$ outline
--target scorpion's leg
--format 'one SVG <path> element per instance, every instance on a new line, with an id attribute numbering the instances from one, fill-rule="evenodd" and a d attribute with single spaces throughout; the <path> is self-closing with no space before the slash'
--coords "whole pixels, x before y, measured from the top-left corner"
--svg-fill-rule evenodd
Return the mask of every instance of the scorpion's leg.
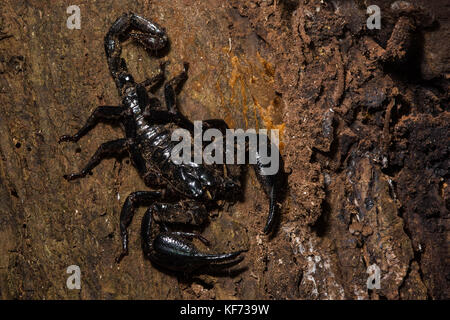
<path id="1" fill-rule="evenodd" d="M 279 164 L 277 172 L 273 174 L 267 174 L 266 164 L 265 166 L 258 160 L 260 157 L 260 145 L 257 146 L 256 150 L 250 150 L 248 141 L 246 139 L 246 146 L 247 160 L 249 157 L 248 152 L 255 152 L 257 161 L 252 166 L 255 172 L 257 178 L 269 198 L 269 212 L 266 224 L 264 228 L 264 233 L 268 234 L 272 229 L 274 222 L 274 220 L 278 213 L 281 187 L 283 187 L 285 176 L 282 159 L 279 153 L 278 147 L 270 141 L 267 135 L 258 135 L 256 139 L 266 139 L 266 145 L 271 147 L 271 152 L 274 152 Z M 215 128 L 220 130 L 224 134 L 228 127 L 225 121 L 221 119 L 211 119 L 203 121 L 203 130 L 210 128 Z M 240 174 L 240 166 L 232 165 L 227 165 L 227 168 L 230 172 L 231 178 Z"/>
<path id="2" fill-rule="evenodd" d="M 64 178 L 69 181 L 79 178 L 84 177 L 104 159 L 113 156 L 117 156 L 122 155 L 126 150 L 127 152 L 128 146 L 127 139 L 119 139 L 117 140 L 110 141 L 102 144 L 91 158 L 86 166 L 78 173 L 73 173 L 69 175 L 64 175 Z"/>
<path id="3" fill-rule="evenodd" d="M 156 124 L 164 124 L 171 123 L 175 124 L 180 127 L 189 130 L 193 135 L 194 131 L 194 124 L 188 119 L 180 113 L 174 114 L 168 111 L 164 110 L 152 110 L 152 108 L 147 108 L 144 112 L 144 117 L 149 123 Z"/>
<path id="4" fill-rule="evenodd" d="M 61 142 L 70 141 L 76 142 L 82 137 L 86 134 L 100 122 L 117 122 L 121 120 L 123 116 L 124 108 L 115 106 L 101 106 L 97 107 L 88 119 L 85 124 L 78 132 L 73 135 L 65 135 L 61 136 L 58 142 L 61 143 Z"/>
<path id="5" fill-rule="evenodd" d="M 194 129 L 194 124 L 179 111 L 177 104 L 176 97 L 182 86 L 188 77 L 187 75 L 189 64 L 185 61 L 183 71 L 165 84 L 164 90 L 166 106 L 167 110 L 155 110 L 155 108 L 149 107 L 144 110 L 144 118 L 151 123 L 165 124 L 169 123 L 173 123 L 182 128 L 189 130 L 193 135 Z M 227 123 L 221 119 L 211 119 L 203 121 L 203 130 L 211 128 L 218 128 L 224 135 L 226 129 L 228 129 Z"/>
<path id="6" fill-rule="evenodd" d="M 195 238 L 199 239 L 202 243 L 208 246 L 210 245 L 210 241 L 198 233 L 194 232 L 188 232 L 176 231 L 172 231 L 171 234 L 175 236 L 180 236 L 188 239 L 191 240 L 194 238 Z"/>
<path id="7" fill-rule="evenodd" d="M 152 92 L 162 84 L 165 78 L 165 67 L 167 63 L 168 62 L 164 62 L 160 63 L 160 69 L 159 73 L 151 78 L 147 79 L 139 84 L 145 87 L 146 87 L 149 92 Z"/>
<path id="8" fill-rule="evenodd" d="M 117 259 L 118 263 L 128 252 L 128 227 L 135 213 L 135 211 L 139 206 L 152 204 L 147 211 L 150 211 L 156 218 L 157 222 L 162 224 L 167 223 L 178 223 L 194 225 L 201 225 L 206 219 L 208 215 L 205 207 L 192 201 L 185 201 L 180 204 L 164 203 L 153 203 L 165 199 L 165 193 L 161 191 L 138 191 L 130 194 L 123 205 L 120 217 L 120 230 L 122 242 L 122 252 Z M 199 235 L 195 237 L 203 238 Z"/>
<path id="9" fill-rule="evenodd" d="M 185 129 L 189 129 L 193 126 L 192 122 L 183 115 L 178 108 L 176 100 L 176 97 L 184 83 L 188 78 L 187 73 L 190 65 L 186 62 L 183 63 L 184 68 L 183 71 L 165 84 L 164 91 L 166 106 L 169 113 L 184 119 L 186 125 Z M 215 128 L 220 130 L 224 135 L 227 128 L 228 130 L 229 128 L 225 121 L 221 119 L 209 119 L 203 121 L 202 124 L 203 130 L 211 128 Z M 161 112 L 160 120 L 163 120 L 162 115 L 168 115 Z"/>
<path id="10" fill-rule="evenodd" d="M 169 232 L 173 234 L 174 235 L 176 235 L 187 238 L 189 240 L 193 240 L 191 239 L 196 238 L 201 241 L 204 245 L 209 246 L 210 244 L 209 240 L 204 237 L 200 234 L 196 232 L 173 231 L 170 231 L 165 222 L 159 221 L 160 225 L 162 228 L 164 232 Z M 155 212 L 154 208 L 148 208 L 148 210 L 152 212 L 151 213 L 155 214 Z"/>
<path id="11" fill-rule="evenodd" d="M 189 130 L 192 134 L 194 131 L 194 127 L 193 123 L 182 114 L 179 110 L 177 106 L 176 97 L 182 86 L 187 79 L 187 73 L 189 64 L 185 62 L 183 71 L 165 84 L 164 89 L 165 101 L 167 110 L 156 110 L 150 107 L 144 111 L 144 118 L 151 123 L 160 123 L 158 124 L 174 123 L 180 127 Z"/>
<path id="12" fill-rule="evenodd" d="M 187 71 L 188 73 L 189 64 L 186 62 L 184 62 L 183 67 L 183 71 L 165 84 L 164 89 L 165 100 L 166 102 L 166 106 L 169 112 L 175 114 L 181 114 L 177 107 L 176 101 L 176 97 L 185 82 L 188 78 Z"/>
<path id="13" fill-rule="evenodd" d="M 119 263 L 128 253 L 128 227 L 130 224 L 137 208 L 143 205 L 148 205 L 157 200 L 164 198 L 164 192 L 160 191 L 137 191 L 130 194 L 125 201 L 121 211 L 120 220 L 120 232 L 122 243 L 122 253 L 115 259 Z"/>
<path id="14" fill-rule="evenodd" d="M 266 224 L 263 231 L 268 234 L 272 231 L 275 219 L 278 215 L 279 211 L 281 196 L 281 191 L 285 184 L 285 180 L 287 175 L 284 171 L 283 162 L 277 146 L 271 142 L 269 138 L 264 135 L 260 135 L 258 139 L 267 139 L 266 144 L 270 149 L 271 154 L 275 152 L 275 157 L 271 157 L 271 161 L 273 160 L 278 161 L 278 166 L 277 170 L 274 174 L 268 170 L 268 166 L 273 164 L 272 163 L 266 164 L 262 164 L 260 160 L 260 145 L 258 148 L 256 158 L 256 164 L 251 164 L 258 180 L 269 198 L 269 213 Z"/>
<path id="15" fill-rule="evenodd" d="M 174 270 L 187 271 L 191 271 L 200 267 L 208 265 L 212 263 L 218 263 L 231 260 L 239 257 L 245 250 L 241 250 L 229 253 L 217 254 L 208 254 L 200 252 L 188 239 L 198 235 L 189 233 L 175 232 L 163 232 L 157 235 L 153 239 L 152 234 L 152 224 L 154 207 L 150 207 L 146 212 L 143 218 L 141 229 L 142 243 L 144 252 L 149 259 L 162 266 Z"/>
<path id="16" fill-rule="evenodd" d="M 158 223 L 181 224 L 196 226 L 201 226 L 208 217 L 208 213 L 204 205 L 200 204 L 195 201 L 186 200 L 175 203 L 156 203 L 152 205 L 153 207 L 152 211 L 156 222 Z"/>
<path id="17" fill-rule="evenodd" d="M 163 110 L 152 110 L 152 108 L 147 108 L 144 112 L 144 118 L 151 123 L 161 124 L 174 123 L 180 127 L 189 130 L 192 134 L 194 131 L 194 124 L 188 119 L 178 111 L 175 114 L 169 111 Z M 219 129 L 225 137 L 225 134 L 228 127 L 224 120 L 220 119 L 210 119 L 202 121 L 202 130 L 204 131 L 211 128 Z"/>

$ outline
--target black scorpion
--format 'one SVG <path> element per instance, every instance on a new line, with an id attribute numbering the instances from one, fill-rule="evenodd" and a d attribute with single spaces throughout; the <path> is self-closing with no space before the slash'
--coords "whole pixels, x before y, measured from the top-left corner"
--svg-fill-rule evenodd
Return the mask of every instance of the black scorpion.
<path id="1" fill-rule="evenodd" d="M 63 176 L 69 181 L 85 176 L 105 158 L 113 156 L 119 156 L 127 153 L 145 183 L 152 191 L 137 191 L 130 194 L 123 205 L 120 216 L 120 232 L 122 240 L 122 251 L 117 259 L 118 263 L 128 252 L 128 227 L 138 206 L 148 206 L 142 221 L 141 232 L 143 252 L 153 263 L 175 271 L 189 271 L 214 264 L 219 266 L 241 261 L 243 250 L 227 253 L 209 254 L 199 251 L 190 240 L 196 238 L 208 245 L 207 240 L 197 232 L 169 231 L 167 226 L 180 224 L 199 226 L 208 218 L 208 210 L 216 206 L 219 200 L 231 202 L 239 198 L 242 192 L 240 177 L 240 169 L 236 170 L 237 165 L 174 164 L 171 159 L 170 154 L 176 142 L 171 141 L 171 133 L 176 128 L 184 128 L 193 131 L 193 123 L 177 110 L 176 95 L 187 78 L 188 63 L 184 63 L 184 71 L 164 84 L 165 110 L 153 93 L 155 88 L 164 82 L 164 63 L 157 75 L 141 83 L 136 83 L 128 70 L 125 62 L 121 55 L 121 42 L 131 38 L 151 52 L 157 52 L 167 47 L 169 41 L 164 28 L 133 13 L 127 13 L 119 17 L 112 25 L 105 37 L 104 43 L 108 65 L 123 102 L 120 106 L 101 106 L 96 108 L 83 127 L 73 135 L 63 135 L 58 142 L 69 141 L 76 142 L 99 122 L 115 122 L 121 124 L 127 137 L 104 143 L 97 150 L 88 163 L 80 172 Z M 269 234 L 273 228 L 273 222 L 279 208 L 280 189 L 284 174 L 282 166 L 276 175 L 262 175 L 263 166 L 259 162 L 253 166 L 257 177 L 269 198 L 269 213 L 264 232 Z M 217 128 L 223 132 L 229 126 L 221 119 L 203 120 L 203 128 Z M 159 226 L 159 233 L 152 228 L 153 219 Z"/>

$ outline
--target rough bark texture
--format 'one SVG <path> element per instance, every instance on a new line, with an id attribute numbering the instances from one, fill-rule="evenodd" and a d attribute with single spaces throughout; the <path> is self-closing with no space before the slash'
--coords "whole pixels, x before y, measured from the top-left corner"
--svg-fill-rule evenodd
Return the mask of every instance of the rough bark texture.
<path id="1" fill-rule="evenodd" d="M 450 8 L 448 1 L 371 1 L 382 9 L 382 29 L 367 30 L 366 2 L 357 0 L 316 1 L 276 0 L 221 1 L 176 0 L 168 1 L 115 1 L 111 3 L 87 1 L 81 3 L 81 30 L 69 30 L 66 26 L 68 4 L 42 1 L 3 1 L 0 5 L 0 258 L 0 294 L 1 298 L 40 299 L 91 299 L 259 298 L 294 299 L 448 299 L 450 273 L 448 248 L 450 115 L 449 110 L 449 27 Z M 180 72 L 183 60 L 190 62 L 189 78 L 180 96 L 180 109 L 193 120 L 221 117 L 234 128 L 281 128 L 285 166 L 292 169 L 281 221 L 273 237 L 262 235 L 268 204 L 253 174 L 249 171 L 244 201 L 214 213 L 203 234 L 212 240 L 211 252 L 248 248 L 241 272 L 220 276 L 185 277 L 156 270 L 141 254 L 139 231 L 141 210 L 131 225 L 131 254 L 118 265 L 113 261 L 119 250 L 118 218 L 122 202 L 131 191 L 146 189 L 133 167 L 127 161 L 105 160 L 87 178 L 68 184 L 61 175 L 80 169 L 102 142 L 123 136 L 122 130 L 101 124 L 79 143 L 57 145 L 59 135 L 76 132 L 97 105 L 116 105 L 120 102 L 104 57 L 103 38 L 111 23 L 123 12 L 132 11 L 158 22 L 168 30 L 172 49 L 164 59 L 170 61 L 169 76 Z M 158 59 L 150 58 L 144 50 L 130 43 L 122 53 L 138 81 L 157 72 Z M 68 290 L 66 268 L 71 265 L 81 266 L 82 290 Z M 381 289 L 367 290 L 368 266 L 375 264 L 381 268 Z"/>

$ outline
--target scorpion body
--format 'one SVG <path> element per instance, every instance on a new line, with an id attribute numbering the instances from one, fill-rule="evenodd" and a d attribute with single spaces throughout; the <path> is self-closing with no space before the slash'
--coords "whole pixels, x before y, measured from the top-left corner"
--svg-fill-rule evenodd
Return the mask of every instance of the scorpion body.
<path id="1" fill-rule="evenodd" d="M 117 259 L 118 263 L 128 252 L 128 227 L 138 206 L 148 206 L 141 225 L 142 248 L 145 255 L 156 264 L 175 271 L 192 271 L 211 264 L 228 266 L 230 263 L 242 261 L 241 250 L 228 253 L 212 254 L 200 252 L 190 240 L 195 237 L 206 244 L 210 242 L 196 232 L 170 231 L 167 225 L 174 224 L 200 225 L 208 218 L 208 210 L 216 205 L 218 200 L 235 201 L 241 193 L 240 172 L 238 166 L 210 165 L 191 163 L 176 164 L 171 159 L 171 153 L 176 144 L 171 138 L 174 129 L 183 128 L 193 132 L 194 125 L 177 109 L 176 96 L 182 85 L 187 79 L 188 64 L 184 62 L 184 71 L 164 84 L 165 110 L 158 99 L 149 93 L 164 81 L 164 64 L 161 64 L 159 74 L 141 83 L 136 83 L 121 56 L 121 41 L 131 38 L 150 51 L 163 50 L 168 44 L 168 38 L 164 29 L 156 24 L 133 13 L 127 13 L 118 18 L 113 24 L 105 37 L 104 43 L 108 66 L 122 100 L 121 106 L 99 106 L 88 119 L 85 125 L 75 135 L 63 135 L 58 142 L 77 141 L 94 127 L 99 122 L 116 122 L 121 124 L 127 137 L 102 144 L 81 172 L 63 176 L 69 181 L 86 176 L 102 159 L 127 153 L 142 178 L 151 191 L 135 191 L 128 196 L 122 208 L 120 218 L 120 231 L 122 242 L 122 251 Z M 268 234 L 271 230 L 278 206 L 279 191 L 284 174 L 281 168 L 276 175 L 262 175 L 263 165 L 257 164 L 252 166 L 270 199 L 269 217 L 264 230 Z M 203 120 L 204 128 L 216 128 L 223 131 L 228 128 L 225 122 L 219 119 Z M 154 221 L 160 225 L 160 232 L 156 232 L 152 226 Z"/>

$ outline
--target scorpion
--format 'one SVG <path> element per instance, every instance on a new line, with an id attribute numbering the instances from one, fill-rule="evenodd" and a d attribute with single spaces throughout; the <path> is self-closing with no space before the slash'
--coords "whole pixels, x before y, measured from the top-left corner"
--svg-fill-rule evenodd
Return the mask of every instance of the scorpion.
<path id="1" fill-rule="evenodd" d="M 242 254 L 245 250 L 223 253 L 205 253 L 198 249 L 192 241 L 195 237 L 207 246 L 210 242 L 198 232 L 171 231 L 168 226 L 183 225 L 194 227 L 200 226 L 207 220 L 209 210 L 217 206 L 219 201 L 228 202 L 236 201 L 242 193 L 241 173 L 240 165 L 229 165 L 185 163 L 174 163 L 170 156 L 175 144 L 171 139 L 171 132 L 178 127 L 192 131 L 195 125 L 179 111 L 177 104 L 177 95 L 187 78 L 189 64 L 185 62 L 181 73 L 165 83 L 164 63 L 161 63 L 158 74 L 140 83 L 136 83 L 121 55 L 122 47 L 121 43 L 129 39 L 142 46 L 151 54 L 164 49 L 168 46 L 169 40 L 164 28 L 132 12 L 121 15 L 111 26 L 104 39 L 104 44 L 108 66 L 122 100 L 119 106 L 98 106 L 80 130 L 74 134 L 61 136 L 58 142 L 76 142 L 99 123 L 115 123 L 121 125 L 126 137 L 102 143 L 82 171 L 63 176 L 68 181 L 84 177 L 105 158 L 129 156 L 131 162 L 150 191 L 135 191 L 128 195 L 121 209 L 120 220 L 121 252 L 116 259 L 118 264 L 128 253 L 128 229 L 137 208 L 141 206 L 147 206 L 141 225 L 142 249 L 145 257 L 158 266 L 174 271 L 187 272 L 214 265 L 218 266 L 238 263 L 243 260 Z M 275 217 L 279 209 L 280 193 L 284 172 L 281 165 L 276 174 L 262 175 L 263 165 L 258 161 L 253 167 L 257 177 L 269 199 L 269 214 L 264 230 L 267 235 L 272 231 Z M 222 132 L 228 128 L 226 121 L 219 119 L 211 119 L 202 121 L 204 128 L 216 128 Z M 152 93 L 164 83 L 165 108 L 161 106 L 160 100 Z M 159 225 L 159 230 L 155 230 L 153 220 Z"/>

